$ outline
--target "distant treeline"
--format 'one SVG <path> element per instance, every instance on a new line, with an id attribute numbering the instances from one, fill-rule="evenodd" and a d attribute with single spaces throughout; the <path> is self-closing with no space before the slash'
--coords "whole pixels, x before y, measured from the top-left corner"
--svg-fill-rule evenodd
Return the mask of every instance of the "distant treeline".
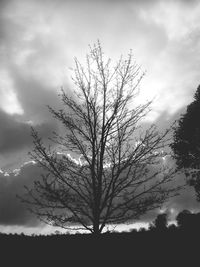
<path id="1" fill-rule="evenodd" d="M 135 234 L 144 233 L 148 234 L 149 233 L 155 233 L 155 231 L 169 232 L 170 231 L 178 231 L 182 230 L 187 231 L 193 231 L 200 232 L 200 213 L 192 213 L 188 210 L 182 210 L 176 217 L 176 224 L 169 224 L 168 217 L 167 213 L 163 213 L 158 215 L 156 219 L 150 224 L 149 228 L 132 229 L 128 232 L 120 232 L 112 231 L 101 234 L 98 238 L 106 238 L 112 236 L 127 236 Z M 24 233 L 18 234 L 12 234 L 0 233 L 0 240 L 4 238 L 8 238 L 25 239 L 29 240 L 36 239 L 59 239 L 66 238 L 71 240 L 78 239 L 83 239 L 85 238 L 93 240 L 94 236 L 90 234 L 82 234 L 78 232 L 74 234 L 67 233 L 63 235 L 60 231 L 56 231 L 49 235 L 38 235 L 34 234 L 30 235 L 25 235 Z"/>

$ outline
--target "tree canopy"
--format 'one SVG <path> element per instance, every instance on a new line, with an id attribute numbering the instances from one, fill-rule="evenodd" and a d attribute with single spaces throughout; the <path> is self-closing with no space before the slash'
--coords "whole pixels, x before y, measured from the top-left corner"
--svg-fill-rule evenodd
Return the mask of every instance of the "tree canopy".
<path id="1" fill-rule="evenodd" d="M 199 85 L 194 96 L 194 101 L 190 104 L 187 107 L 186 113 L 182 115 L 177 124 L 174 130 L 174 140 L 171 146 L 179 169 L 183 169 L 188 178 L 189 184 L 194 186 L 197 194 L 197 198 L 200 199 L 200 118 L 199 120 L 200 112 L 200 87 Z"/>
<path id="2" fill-rule="evenodd" d="M 72 96 L 63 90 L 60 95 L 64 109 L 56 110 L 50 106 L 49 109 L 53 116 L 62 123 L 65 129 L 64 133 L 53 133 L 51 140 L 55 146 L 46 147 L 34 128 L 32 134 L 35 147 L 30 156 L 46 171 L 40 180 L 36 181 L 33 188 L 26 188 L 29 196 L 23 197 L 23 201 L 29 204 L 31 210 L 47 223 L 65 228 L 69 228 L 74 223 L 77 229 L 86 229 L 92 233 L 99 235 L 107 224 L 125 223 L 133 219 L 137 219 L 147 211 L 160 207 L 165 200 L 176 193 L 176 188 L 171 188 L 171 182 L 174 177 L 174 171 L 163 164 L 162 158 L 165 154 L 165 147 L 169 145 L 168 130 L 158 133 L 155 124 L 146 129 L 142 129 L 143 120 L 149 111 L 151 101 L 144 104 L 137 104 L 135 100 L 138 94 L 138 86 L 143 76 L 139 66 L 134 62 L 131 52 L 125 60 L 122 56 L 114 65 L 110 59 L 105 57 L 99 42 L 91 47 L 84 66 L 75 58 L 75 67 L 73 71 L 74 92 Z M 69 153 L 77 156 L 71 157 Z"/>

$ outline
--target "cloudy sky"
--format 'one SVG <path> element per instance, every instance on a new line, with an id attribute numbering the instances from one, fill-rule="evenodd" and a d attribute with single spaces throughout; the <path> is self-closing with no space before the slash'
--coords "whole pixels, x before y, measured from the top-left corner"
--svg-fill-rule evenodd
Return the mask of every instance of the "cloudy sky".
<path id="1" fill-rule="evenodd" d="M 88 45 L 100 40 L 106 54 L 115 60 L 122 54 L 126 55 L 131 48 L 137 62 L 147 72 L 141 84 L 140 101 L 155 98 L 152 108 L 152 112 L 147 119 L 151 122 L 162 123 L 163 127 L 178 117 L 192 100 L 195 91 L 200 82 L 200 2 L 196 0 L 123 0 L 96 1 L 84 0 L 0 0 L 0 171 L 0 229 L 12 231 L 17 228 L 21 229 L 38 227 L 38 221 L 26 211 L 24 207 L 15 200 L 16 193 L 20 193 L 24 184 L 30 184 L 39 174 L 38 168 L 31 163 L 25 164 L 29 159 L 26 153 L 31 150 L 32 140 L 30 136 L 30 125 L 34 125 L 39 130 L 42 137 L 46 138 L 52 130 L 57 130 L 59 126 L 49 113 L 46 104 L 57 108 L 61 105 L 57 96 L 62 85 L 66 91 L 70 89 L 71 81 L 69 68 L 73 66 L 73 57 L 76 56 L 82 61 L 88 49 Z M 195 200 L 191 190 L 186 193 L 173 204 L 175 208 L 199 208 Z"/>

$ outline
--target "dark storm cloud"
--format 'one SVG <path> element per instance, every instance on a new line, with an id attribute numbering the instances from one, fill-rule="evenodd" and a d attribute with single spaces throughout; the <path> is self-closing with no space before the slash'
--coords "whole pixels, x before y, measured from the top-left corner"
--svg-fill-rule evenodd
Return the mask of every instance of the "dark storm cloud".
<path id="1" fill-rule="evenodd" d="M 0 126 L 1 124 L 0 131 L 0 155 L 7 153 L 13 152 L 26 148 L 30 149 L 31 145 L 32 145 L 32 141 L 30 124 L 28 123 L 22 122 L 17 120 L 17 116 L 14 117 L 9 115 L 2 111 L 0 111 Z M 55 129 L 54 125 L 53 125 L 49 123 L 44 123 L 40 125 L 36 125 L 35 129 L 40 132 L 40 135 L 44 138 L 45 138 L 51 133 L 53 129 Z"/>
<path id="2" fill-rule="evenodd" d="M 41 169 L 34 165 L 30 163 L 25 165 L 21 169 L 13 173 L 10 173 L 9 176 L 4 173 L 0 173 L 0 225 L 16 225 L 21 226 L 19 225 L 30 226 L 36 226 L 40 223 L 36 217 L 28 211 L 26 206 L 15 196 L 25 194 L 24 185 L 31 185 L 35 179 L 39 178 L 41 173 Z M 17 172 L 19 171 L 19 175 Z"/>
<path id="3" fill-rule="evenodd" d="M 22 74 L 24 73 L 18 73 L 17 70 L 13 70 L 13 74 L 12 75 L 15 86 L 18 93 L 18 98 L 24 110 L 24 115 L 27 119 L 31 120 L 35 123 L 39 123 L 46 122 L 51 124 L 55 126 L 57 122 L 52 117 L 47 106 L 52 106 L 50 107 L 56 108 L 61 107 L 62 103 L 60 98 L 58 95 L 58 91 L 54 90 L 49 86 L 45 85 L 35 78 L 31 77 L 27 77 Z M 49 77 L 45 77 L 48 82 Z M 55 88 L 60 89 L 61 88 Z"/>
<path id="4" fill-rule="evenodd" d="M 30 78 L 28 79 L 15 71 L 13 74 L 13 80 L 18 92 L 18 98 L 25 113 L 21 115 L 12 115 L 0 110 L 0 159 L 1 161 L 0 168 L 11 170 L 14 168 L 19 167 L 24 161 L 28 160 L 27 153 L 32 150 L 32 146 L 33 140 L 31 136 L 31 125 L 39 132 L 39 134 L 45 142 L 52 133 L 52 131 L 60 132 L 60 125 L 50 113 L 47 104 L 56 109 L 62 107 L 62 104 L 57 92 L 49 89 L 49 88 L 43 85 L 36 79 Z"/>

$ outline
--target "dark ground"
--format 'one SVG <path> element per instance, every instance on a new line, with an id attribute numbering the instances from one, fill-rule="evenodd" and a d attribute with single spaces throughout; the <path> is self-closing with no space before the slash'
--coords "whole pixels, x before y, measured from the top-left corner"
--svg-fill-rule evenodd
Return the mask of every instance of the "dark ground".
<path id="1" fill-rule="evenodd" d="M 15 235 L 7 235 L 1 234 L 0 237 L 0 266 L 57 266 L 117 266 L 158 266 L 200 266 L 200 232 L 193 229 L 178 229 L 174 227 L 173 229 L 144 231 L 139 232 L 103 234 L 98 238 L 91 235 L 82 234 L 70 235 L 33 236 Z"/>

